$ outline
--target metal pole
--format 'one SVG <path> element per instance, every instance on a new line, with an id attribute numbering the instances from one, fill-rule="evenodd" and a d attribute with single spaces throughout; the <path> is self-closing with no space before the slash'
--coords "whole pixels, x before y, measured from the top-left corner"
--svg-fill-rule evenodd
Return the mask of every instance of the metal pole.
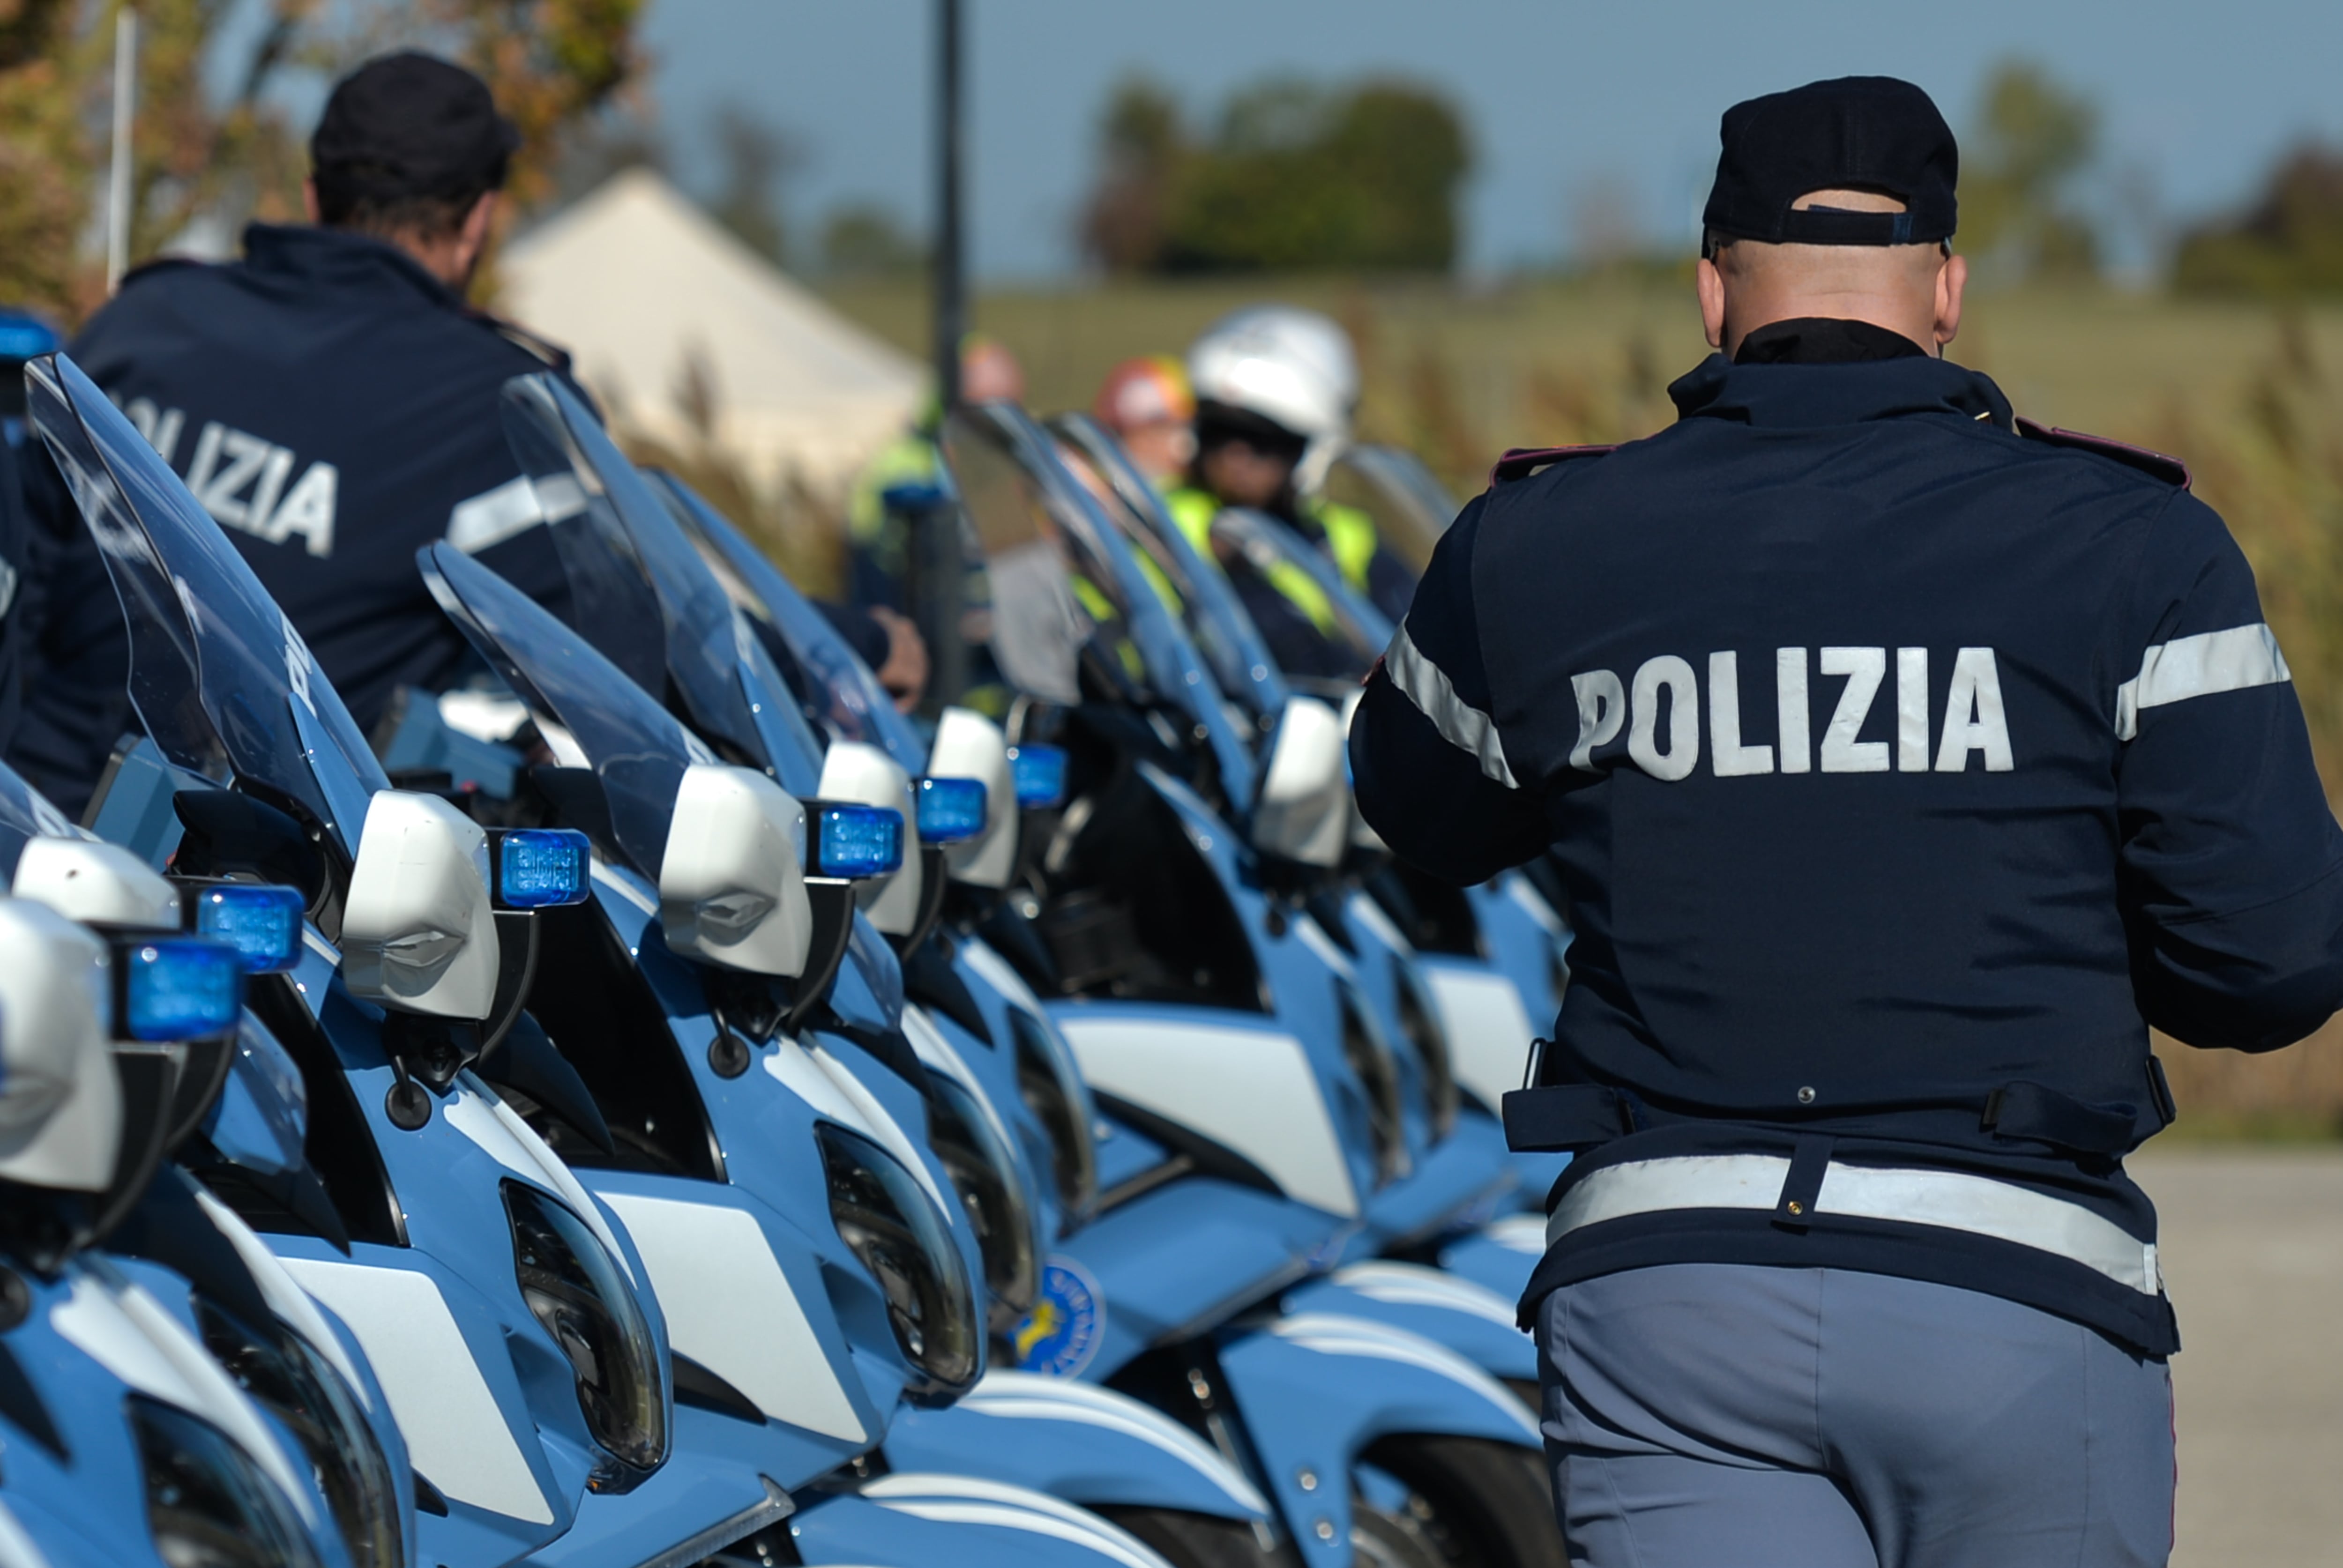
<path id="1" fill-rule="evenodd" d="M 934 362 L 940 406 L 948 411 L 960 401 L 960 343 L 967 331 L 962 223 L 962 165 L 961 0 L 936 0 L 938 25 L 936 104 L 937 205 L 933 268 Z"/>
<path id="2" fill-rule="evenodd" d="M 113 294 L 127 268 L 133 212 L 133 150 L 138 22 L 136 11 L 126 5 L 116 15 L 110 182 L 107 214 L 106 292 Z"/>

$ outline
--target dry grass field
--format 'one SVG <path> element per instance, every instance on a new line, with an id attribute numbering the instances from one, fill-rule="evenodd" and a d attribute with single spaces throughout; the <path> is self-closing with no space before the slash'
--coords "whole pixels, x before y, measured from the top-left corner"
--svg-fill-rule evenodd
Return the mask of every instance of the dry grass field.
<path id="1" fill-rule="evenodd" d="M 2270 618 L 2295 673 L 2332 798 L 2343 800 L 2343 304 L 2300 309 L 2084 289 L 1976 297 L 1953 357 L 1993 374 L 2026 417 L 2174 452 L 2192 464 L 2198 493 L 2224 513 L 2255 563 Z M 1359 341 L 1368 390 L 1360 418 L 1369 435 L 1410 444 L 1463 491 L 1504 447 L 1626 439 L 1656 429 L 1673 416 L 1664 387 L 1704 354 L 1686 282 L 1624 277 L 1608 281 L 1513 284 L 1474 292 L 1435 284 L 1369 285 L 1349 280 L 1167 284 L 988 294 L 977 302 L 976 321 L 1022 357 L 1037 408 L 1086 405 L 1105 369 L 1127 355 L 1177 350 L 1223 310 L 1269 297 L 1332 311 Z M 2177 1136 L 2343 1137 L 2343 1027 L 2332 1027 L 2309 1045 L 2259 1060 L 2162 1045 L 2184 1113 Z M 832 302 L 882 336 L 922 353 L 927 317 L 916 288 L 876 286 L 837 293 Z"/>

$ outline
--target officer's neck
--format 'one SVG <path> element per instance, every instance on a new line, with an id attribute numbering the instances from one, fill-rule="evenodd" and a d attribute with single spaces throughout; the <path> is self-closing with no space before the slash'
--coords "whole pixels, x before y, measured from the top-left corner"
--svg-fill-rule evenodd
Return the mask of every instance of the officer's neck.
<path id="1" fill-rule="evenodd" d="M 1805 317 L 1771 322 L 1743 336 L 1733 355 L 1734 364 L 1843 364 L 1929 357 L 1929 350 L 1902 333 L 1865 319 L 1825 317 Z"/>

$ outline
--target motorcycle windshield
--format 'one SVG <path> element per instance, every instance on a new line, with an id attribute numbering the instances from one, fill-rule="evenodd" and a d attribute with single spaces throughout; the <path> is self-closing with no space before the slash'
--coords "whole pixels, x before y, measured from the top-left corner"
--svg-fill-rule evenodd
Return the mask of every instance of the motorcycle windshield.
<path id="1" fill-rule="evenodd" d="M 370 797 L 389 783 L 369 747 L 300 637 L 214 521 L 137 431 L 70 359 L 56 353 L 25 365 L 29 421 L 46 443 L 99 548 L 126 615 L 131 650 L 130 696 L 146 730 L 173 764 L 213 779 L 254 786 L 312 818 L 346 856 L 354 858 Z"/>
<path id="2" fill-rule="evenodd" d="M 690 764 L 715 759 L 673 716 L 561 621 L 497 574 L 443 540 L 418 550 L 417 562 L 432 594 L 453 622 L 540 722 L 558 725 L 573 738 L 601 783 L 617 846 L 639 872 L 657 883 L 683 772 Z"/>
<path id="3" fill-rule="evenodd" d="M 1290 691 L 1280 668 L 1223 572 L 1198 553 L 1187 536 L 1173 524 L 1160 495 L 1130 459 L 1118 440 L 1085 414 L 1068 414 L 1051 420 L 1051 428 L 1076 447 L 1108 485 L 1114 500 L 1108 512 L 1138 548 L 1145 550 L 1172 581 L 1183 600 L 1188 628 L 1226 696 L 1242 704 L 1256 722 L 1270 723 L 1282 712 Z"/>
<path id="4" fill-rule="evenodd" d="M 1114 619 L 1137 656 L 1137 669 L 1154 699 L 1203 729 L 1231 800 L 1242 808 L 1251 798 L 1251 764 L 1223 708 L 1220 690 L 1185 629 L 1165 603 L 1126 538 L 1109 520 L 1099 498 L 1070 469 L 1050 434 L 1013 404 L 989 404 L 957 411 L 946 422 L 942 445 L 963 499 L 991 558 L 994 539 L 1010 540 L 1020 528 L 1031 529 L 1036 542 L 1011 547 L 1022 555 L 1053 542 L 1092 621 Z M 1010 619 L 1010 608 L 997 606 L 996 627 Z M 1000 598 L 1001 573 L 994 570 L 995 594 Z"/>
<path id="5" fill-rule="evenodd" d="M 1264 513 L 1232 508 L 1216 518 L 1213 529 L 1231 538 L 1259 570 L 1285 563 L 1307 574 L 1324 594 L 1332 607 L 1341 644 L 1352 653 L 1357 673 L 1363 674 L 1388 648 L 1395 628 L 1384 613 L 1350 585 L 1330 557 L 1306 541 L 1288 525 Z"/>
<path id="6" fill-rule="evenodd" d="M 806 697 L 817 718 L 844 739 L 879 746 L 914 777 L 927 770 L 927 750 L 911 721 L 897 709 L 871 669 L 825 616 L 754 545 L 684 482 L 660 471 L 649 476 L 669 502 L 672 514 L 699 548 L 734 602 L 771 627 L 804 671 L 810 689 Z"/>
<path id="7" fill-rule="evenodd" d="M 1374 522 L 1378 536 L 1419 575 L 1425 569 L 1434 548 L 1459 511 L 1458 503 L 1442 482 L 1413 452 L 1388 445 L 1363 444 L 1346 447 L 1332 458 L 1324 484 L 1326 498 L 1366 512 Z"/>
<path id="8" fill-rule="evenodd" d="M 57 808 L 7 766 L 0 763 L 0 888 L 11 881 L 26 843 L 35 836 L 88 838 L 83 829 L 69 821 Z"/>
<path id="9" fill-rule="evenodd" d="M 802 797 L 816 792 L 822 751 L 767 654 L 646 477 L 625 457 L 576 394 L 549 372 L 508 382 L 500 403 L 508 441 L 538 492 L 578 604 L 600 608 L 580 613 L 580 631 L 608 656 L 632 654 L 641 626 L 656 625 L 663 630 L 664 668 L 695 726 L 745 759 L 769 769 L 784 788 Z M 648 690 L 659 690 L 666 681 L 638 680 Z"/>

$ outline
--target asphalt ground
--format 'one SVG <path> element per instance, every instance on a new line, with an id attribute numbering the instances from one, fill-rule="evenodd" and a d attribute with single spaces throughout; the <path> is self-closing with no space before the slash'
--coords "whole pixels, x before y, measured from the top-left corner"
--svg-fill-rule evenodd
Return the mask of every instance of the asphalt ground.
<path id="1" fill-rule="evenodd" d="M 2176 1568 L 2343 1568 L 2343 1147 L 2181 1147 L 2144 1153 L 2129 1166 L 2160 1210 L 2160 1259 L 2178 1316 L 2184 1350 L 2173 1362 L 2178 1459 Z"/>

